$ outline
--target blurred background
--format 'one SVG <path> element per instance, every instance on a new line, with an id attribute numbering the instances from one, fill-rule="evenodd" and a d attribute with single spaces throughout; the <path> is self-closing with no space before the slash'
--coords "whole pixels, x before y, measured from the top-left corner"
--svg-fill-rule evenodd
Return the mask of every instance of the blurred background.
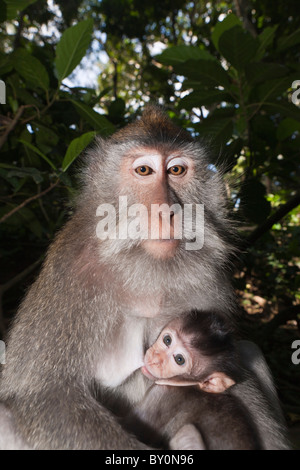
<path id="1" fill-rule="evenodd" d="M 300 448 L 300 245 L 300 194 L 299 190 L 300 148 L 300 21 L 298 0 L 237 0 L 233 1 L 133 0 L 0 0 L 0 267 L 0 339 L 4 339 L 10 323 L 27 288 L 36 277 L 48 246 L 56 233 L 72 212 L 72 201 L 77 189 L 76 169 L 79 155 L 97 134 L 108 136 L 138 116 L 146 104 L 152 102 L 162 104 L 174 121 L 208 143 L 211 153 L 213 170 L 223 169 L 230 210 L 240 236 L 240 256 L 235 261 L 234 282 L 241 310 L 240 335 L 253 340 L 262 348 L 273 374 L 295 448 Z"/>

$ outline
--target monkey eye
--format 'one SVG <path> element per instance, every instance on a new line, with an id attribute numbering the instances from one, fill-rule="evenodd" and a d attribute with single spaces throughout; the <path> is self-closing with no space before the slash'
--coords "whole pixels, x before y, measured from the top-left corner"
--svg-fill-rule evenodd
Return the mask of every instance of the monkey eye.
<path id="1" fill-rule="evenodd" d="M 168 173 L 174 176 L 182 175 L 186 172 L 186 168 L 182 165 L 175 165 L 168 168 Z"/>
<path id="2" fill-rule="evenodd" d="M 142 176 L 146 176 L 150 175 L 153 171 L 148 165 L 140 165 L 142 166 L 138 166 L 135 170 L 136 173 Z"/>
<path id="3" fill-rule="evenodd" d="M 180 366 L 184 364 L 185 363 L 185 359 L 184 358 L 181 354 L 176 354 L 178 355 L 174 356 L 174 359 L 176 363 Z"/>
<path id="4" fill-rule="evenodd" d="M 165 335 L 163 339 L 163 341 L 166 346 L 170 346 L 172 342 L 172 339 L 170 335 Z"/>

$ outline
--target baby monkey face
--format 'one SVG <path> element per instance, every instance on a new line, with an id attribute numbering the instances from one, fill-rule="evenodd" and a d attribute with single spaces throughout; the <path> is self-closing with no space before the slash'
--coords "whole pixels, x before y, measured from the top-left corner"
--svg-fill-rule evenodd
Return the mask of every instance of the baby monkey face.
<path id="1" fill-rule="evenodd" d="M 157 340 L 147 351 L 145 356 L 144 365 L 142 369 L 143 374 L 147 376 L 150 380 L 173 378 L 185 374 L 189 374 L 192 368 L 192 361 L 190 352 L 187 347 L 183 342 L 175 327 L 169 326 L 160 333 L 160 334 Z"/>

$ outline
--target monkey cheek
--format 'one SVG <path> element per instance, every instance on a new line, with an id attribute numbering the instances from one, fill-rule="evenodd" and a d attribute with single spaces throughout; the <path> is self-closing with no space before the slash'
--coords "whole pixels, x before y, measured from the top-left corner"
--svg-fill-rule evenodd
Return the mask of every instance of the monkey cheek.
<path id="1" fill-rule="evenodd" d="M 151 374 L 145 365 L 141 367 L 141 371 L 146 377 L 152 381 L 155 381 L 159 378 Z"/>
<path id="2" fill-rule="evenodd" d="M 168 240 L 146 240 L 143 244 L 144 250 L 156 259 L 169 259 L 175 256 L 179 244 L 179 240 L 172 239 Z"/>

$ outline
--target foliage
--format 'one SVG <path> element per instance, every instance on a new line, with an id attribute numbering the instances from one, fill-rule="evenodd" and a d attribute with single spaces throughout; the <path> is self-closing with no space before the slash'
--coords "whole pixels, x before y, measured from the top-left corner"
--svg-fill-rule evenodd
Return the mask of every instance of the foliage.
<path id="1" fill-rule="evenodd" d="M 72 210 L 71 203 L 76 187 L 75 175 L 76 160 L 97 133 L 106 136 L 125 124 L 150 100 L 164 104 L 172 118 L 208 143 L 215 163 L 223 168 L 230 204 L 241 235 L 242 253 L 235 280 L 243 311 L 252 314 L 245 317 L 252 336 L 263 348 L 282 389 L 281 396 L 294 417 L 299 414 L 287 385 L 299 377 L 299 368 L 287 363 L 292 340 L 299 336 L 297 329 L 300 311 L 299 190 L 300 108 L 291 101 L 293 80 L 300 80 L 300 23 L 295 0 L 219 1 L 214 2 L 175 0 L 165 2 L 128 0 L 56 0 L 56 10 L 48 6 L 46 0 L 0 0 L 0 77 L 6 84 L 6 104 L 1 105 L 0 117 L 1 241 L 2 283 L 0 287 L 5 313 L 0 312 L 0 330 L 4 332 L 30 278 L 54 234 Z M 100 69 L 96 87 L 76 86 L 79 65 L 84 55 Z M 286 348 L 284 357 L 276 357 L 276 345 L 281 348 Z M 65 81 L 67 77 L 72 79 L 74 86 Z M 107 60 L 96 59 L 104 53 Z M 81 75 L 86 72 L 81 64 Z"/>

